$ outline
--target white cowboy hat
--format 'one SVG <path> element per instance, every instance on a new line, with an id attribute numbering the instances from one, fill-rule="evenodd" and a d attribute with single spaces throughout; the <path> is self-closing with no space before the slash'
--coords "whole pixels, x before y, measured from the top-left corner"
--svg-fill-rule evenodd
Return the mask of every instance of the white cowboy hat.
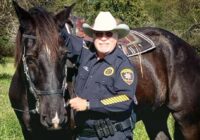
<path id="1" fill-rule="evenodd" d="M 93 37 L 93 33 L 96 31 L 113 31 L 118 33 L 118 39 L 120 39 L 124 37 L 129 34 L 130 28 L 129 30 L 129 26 L 125 24 L 121 24 L 117 25 L 117 23 L 115 19 L 111 14 L 110 12 L 100 12 L 96 18 L 93 26 L 92 27 L 86 23 L 82 24 L 83 30 L 87 36 L 88 35 L 89 37 Z"/>

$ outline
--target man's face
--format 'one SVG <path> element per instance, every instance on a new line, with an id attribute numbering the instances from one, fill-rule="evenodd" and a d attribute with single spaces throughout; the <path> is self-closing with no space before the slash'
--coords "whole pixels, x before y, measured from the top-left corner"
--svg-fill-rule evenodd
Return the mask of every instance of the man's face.
<path id="1" fill-rule="evenodd" d="M 108 31 L 104 32 L 97 32 L 97 30 L 94 34 L 94 41 L 95 47 L 97 51 L 97 55 L 106 55 L 112 52 L 116 46 L 118 38 L 118 34 L 117 33 Z"/>

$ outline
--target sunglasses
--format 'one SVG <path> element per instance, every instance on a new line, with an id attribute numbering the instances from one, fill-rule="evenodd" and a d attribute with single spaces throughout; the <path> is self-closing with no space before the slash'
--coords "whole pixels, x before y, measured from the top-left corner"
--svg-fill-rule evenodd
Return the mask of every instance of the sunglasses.
<path id="1" fill-rule="evenodd" d="M 100 38 L 104 36 L 107 37 L 112 37 L 113 35 L 114 34 L 110 31 L 103 31 L 105 32 L 99 31 L 97 31 L 94 33 L 96 37 Z"/>

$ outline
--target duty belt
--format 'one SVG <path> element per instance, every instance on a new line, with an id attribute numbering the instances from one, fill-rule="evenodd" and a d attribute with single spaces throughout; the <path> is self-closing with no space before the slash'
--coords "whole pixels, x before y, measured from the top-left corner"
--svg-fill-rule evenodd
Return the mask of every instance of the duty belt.
<path id="1" fill-rule="evenodd" d="M 83 137 L 99 137 L 100 139 L 104 137 L 112 136 L 116 133 L 114 132 L 120 131 L 124 131 L 128 129 L 131 129 L 131 126 L 132 122 L 130 118 L 127 119 L 121 122 L 114 123 L 114 124 L 108 119 L 103 120 L 99 120 L 95 121 L 94 128 L 84 128 L 78 131 L 78 136 Z"/>

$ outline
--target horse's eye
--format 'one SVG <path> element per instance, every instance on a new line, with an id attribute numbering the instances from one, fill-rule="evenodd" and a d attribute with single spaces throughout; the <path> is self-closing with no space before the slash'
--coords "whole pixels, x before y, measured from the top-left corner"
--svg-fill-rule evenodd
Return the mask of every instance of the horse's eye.
<path id="1" fill-rule="evenodd" d="M 26 58 L 29 72 L 32 82 L 34 83 L 39 72 L 37 59 L 36 59 L 32 57 L 28 57 Z"/>
<path id="2" fill-rule="evenodd" d="M 34 70 L 29 70 L 29 72 L 32 82 L 35 83 L 35 75 L 33 71 Z"/>
<path id="3" fill-rule="evenodd" d="M 25 40 L 26 48 L 33 48 L 35 43 L 35 40 L 30 38 L 29 38 Z"/>

